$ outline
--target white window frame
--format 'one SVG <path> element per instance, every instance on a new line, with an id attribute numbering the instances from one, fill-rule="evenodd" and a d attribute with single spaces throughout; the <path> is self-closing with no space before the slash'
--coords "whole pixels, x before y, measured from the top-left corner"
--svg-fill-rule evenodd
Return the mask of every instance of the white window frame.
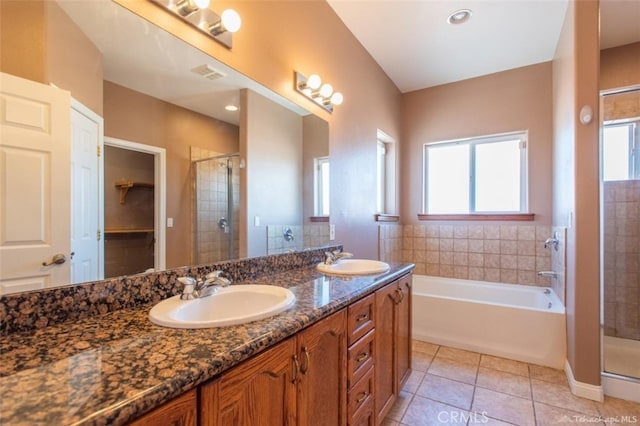
<path id="1" fill-rule="evenodd" d="M 325 206 L 324 199 L 325 191 L 328 195 L 329 187 L 323 185 L 324 176 L 322 165 L 327 164 L 330 171 L 330 165 L 329 156 L 324 157 L 320 157 L 314 158 L 314 216 L 329 216 L 329 206 Z"/>
<path id="2" fill-rule="evenodd" d="M 430 147 L 450 145 L 468 145 L 470 148 L 469 159 L 470 163 L 469 190 L 469 208 L 468 212 L 462 214 L 511 214 L 528 213 L 528 131 L 516 131 L 514 132 L 459 139 L 426 143 L 423 146 L 423 185 L 422 198 L 423 214 L 430 214 L 428 203 L 428 157 Z M 520 140 L 520 210 L 512 211 L 476 211 L 475 206 L 475 146 L 482 144 L 502 142 L 513 140 Z"/>
<path id="3" fill-rule="evenodd" d="M 629 135 L 628 142 L 629 159 L 628 163 L 627 180 L 636 180 L 640 179 L 640 119 L 636 118 L 631 119 L 613 120 L 602 123 L 605 128 L 628 126 Z M 604 159 L 605 144 L 604 137 L 603 140 L 602 153 Z M 604 168 L 601 173 L 602 173 L 602 181 L 613 181 L 611 180 L 604 180 Z"/>
<path id="4" fill-rule="evenodd" d="M 396 215 L 398 202 L 397 196 L 398 192 L 397 183 L 398 182 L 397 175 L 397 148 L 395 140 L 378 128 L 377 135 L 376 158 L 377 158 L 376 179 L 376 213 Z"/>

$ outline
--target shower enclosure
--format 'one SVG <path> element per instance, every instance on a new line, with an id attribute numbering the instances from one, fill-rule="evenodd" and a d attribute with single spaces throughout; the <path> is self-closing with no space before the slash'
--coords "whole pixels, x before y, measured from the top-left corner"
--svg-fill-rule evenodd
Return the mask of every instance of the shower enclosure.
<path id="1" fill-rule="evenodd" d="M 215 156 L 192 161 L 192 169 L 194 189 L 193 205 L 194 219 L 193 239 L 194 243 L 193 258 L 195 264 L 210 263 L 224 260 L 235 259 L 239 258 L 239 205 L 240 193 L 239 176 L 240 162 L 238 154 Z"/>
<path id="2" fill-rule="evenodd" d="M 602 267 L 601 287 L 603 340 L 603 361 L 604 377 L 612 377 L 640 385 L 640 317 L 640 90 L 640 86 L 631 89 L 602 94 L 601 102 L 603 119 L 601 135 L 601 197 Z"/>

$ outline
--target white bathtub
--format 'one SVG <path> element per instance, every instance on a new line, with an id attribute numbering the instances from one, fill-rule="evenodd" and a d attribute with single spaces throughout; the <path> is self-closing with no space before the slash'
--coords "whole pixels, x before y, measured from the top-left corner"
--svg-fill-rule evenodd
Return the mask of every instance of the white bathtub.
<path id="1" fill-rule="evenodd" d="M 565 309 L 557 295 L 550 288 L 485 282 L 416 275 L 413 279 L 413 305 L 412 330 L 414 339 L 562 369 L 566 359 L 566 330 Z"/>

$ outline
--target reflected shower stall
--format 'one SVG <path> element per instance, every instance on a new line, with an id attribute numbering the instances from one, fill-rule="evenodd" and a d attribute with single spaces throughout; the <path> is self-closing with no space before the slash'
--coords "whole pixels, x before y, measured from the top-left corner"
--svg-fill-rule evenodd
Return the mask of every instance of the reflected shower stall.
<path id="1" fill-rule="evenodd" d="M 224 260 L 235 259 L 239 258 L 239 209 L 240 189 L 239 178 L 240 160 L 238 154 L 215 156 L 196 160 L 192 160 L 192 169 L 194 189 L 193 193 L 194 231 L 193 229 L 194 241 L 193 258 L 195 264 L 211 263 Z"/>
<path id="2" fill-rule="evenodd" d="M 601 101 L 603 119 L 601 135 L 601 193 L 602 243 L 601 252 L 603 267 L 601 286 L 603 341 L 603 363 L 605 388 L 607 376 L 627 385 L 640 385 L 640 317 L 640 86 L 632 89 L 603 94 Z"/>

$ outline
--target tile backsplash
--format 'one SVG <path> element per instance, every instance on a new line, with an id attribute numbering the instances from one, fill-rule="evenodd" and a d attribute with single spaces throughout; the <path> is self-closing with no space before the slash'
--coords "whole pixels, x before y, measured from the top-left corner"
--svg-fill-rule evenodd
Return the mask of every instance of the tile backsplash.
<path id="1" fill-rule="evenodd" d="M 485 225 L 449 224 L 445 225 L 431 224 L 408 225 L 380 224 L 379 231 L 379 255 L 382 260 L 412 262 L 416 265 L 415 273 L 427 275 L 506 283 L 546 286 L 551 286 L 551 279 L 537 276 L 537 271 L 548 271 L 552 269 L 551 250 L 544 248 L 544 241 L 551 236 L 552 230 L 550 226 L 521 225 L 501 225 L 489 224 Z"/>

